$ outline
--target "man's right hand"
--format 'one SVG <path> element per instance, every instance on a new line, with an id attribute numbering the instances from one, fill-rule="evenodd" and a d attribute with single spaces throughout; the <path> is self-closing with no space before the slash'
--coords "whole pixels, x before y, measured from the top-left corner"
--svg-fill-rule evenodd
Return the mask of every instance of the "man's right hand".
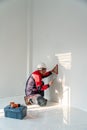
<path id="1" fill-rule="evenodd" d="M 49 82 L 49 86 L 51 86 L 53 84 L 54 80 L 53 80 Z"/>

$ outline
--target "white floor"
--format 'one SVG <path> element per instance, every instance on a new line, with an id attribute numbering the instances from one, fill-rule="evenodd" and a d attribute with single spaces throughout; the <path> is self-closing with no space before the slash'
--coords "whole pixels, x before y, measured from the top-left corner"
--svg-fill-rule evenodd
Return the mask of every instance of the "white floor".
<path id="1" fill-rule="evenodd" d="M 66 108 L 58 104 L 50 102 L 48 104 L 46 107 L 40 107 L 36 105 L 30 106 L 29 105 L 27 111 L 27 115 L 23 120 L 8 118 L 4 117 L 4 113 L 3 108 L 7 105 L 8 105 L 10 101 L 16 101 L 14 102 L 24 104 L 23 99 L 23 97 L 16 97 L 18 98 L 12 97 L 14 98 L 0 99 L 0 130 L 87 130 L 87 112 L 79 110 L 80 109 L 70 108 Z"/>

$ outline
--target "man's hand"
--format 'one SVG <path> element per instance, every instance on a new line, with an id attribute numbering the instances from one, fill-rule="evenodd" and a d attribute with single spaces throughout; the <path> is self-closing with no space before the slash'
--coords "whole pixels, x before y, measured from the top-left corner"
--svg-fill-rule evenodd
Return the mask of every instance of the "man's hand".
<path id="1" fill-rule="evenodd" d="M 58 64 L 50 71 L 56 74 L 58 74 Z"/>
<path id="2" fill-rule="evenodd" d="M 51 86 L 53 84 L 54 80 L 53 80 L 49 82 L 49 86 Z"/>

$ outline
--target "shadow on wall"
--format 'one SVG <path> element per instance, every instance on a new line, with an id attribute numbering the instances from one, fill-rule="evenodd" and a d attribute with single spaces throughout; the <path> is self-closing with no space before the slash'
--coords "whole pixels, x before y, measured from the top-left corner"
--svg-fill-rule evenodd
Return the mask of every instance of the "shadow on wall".
<path id="1" fill-rule="evenodd" d="M 53 86 L 49 88 L 49 100 L 52 101 L 56 102 L 61 103 L 64 105 L 70 105 L 70 78 L 71 62 L 71 54 L 70 52 L 68 53 L 63 53 L 54 55 L 57 57 L 58 61 L 58 76 L 54 74 L 51 75 L 48 79 L 48 81 L 53 80 L 54 80 L 54 82 Z"/>

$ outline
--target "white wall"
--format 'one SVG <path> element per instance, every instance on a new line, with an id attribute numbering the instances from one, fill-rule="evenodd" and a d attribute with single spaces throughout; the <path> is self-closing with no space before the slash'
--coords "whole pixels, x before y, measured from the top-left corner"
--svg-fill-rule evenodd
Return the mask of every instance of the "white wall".
<path id="1" fill-rule="evenodd" d="M 6 97 L 18 95 L 23 95 L 24 93 L 25 84 L 27 67 L 27 4 L 25 0 L 11 0 L 3 1 L 5 0 L 1 1 L 0 2 L 0 97 Z"/>
<path id="2" fill-rule="evenodd" d="M 33 26 L 32 30 L 33 34 L 33 69 L 35 69 L 35 67 L 38 63 L 42 61 L 46 63 L 50 69 L 56 63 L 60 64 L 59 65 L 59 74 L 58 78 L 61 78 L 63 82 L 63 87 L 69 87 L 71 92 L 70 97 L 71 105 L 79 108 L 86 109 L 87 111 L 87 104 L 85 101 L 87 97 L 86 90 L 87 92 L 87 84 L 86 80 L 87 74 L 87 68 L 86 70 L 87 62 L 86 58 L 87 52 L 87 4 L 83 2 L 82 4 L 81 1 L 57 0 L 34 0 L 33 9 Z M 55 56 L 56 53 L 59 56 Z M 63 57 L 62 55 L 58 54 L 63 54 Z M 68 56 L 65 55 L 68 54 Z"/>
<path id="3" fill-rule="evenodd" d="M 59 74 L 57 80 L 61 79 L 63 88 L 65 91 L 65 87 L 68 87 L 70 91 L 70 97 L 71 105 L 79 108 L 87 110 L 87 104 L 85 101 L 87 97 L 86 93 L 87 89 L 86 76 L 87 78 L 87 68 L 86 70 L 87 62 L 86 58 L 87 52 L 87 36 L 86 38 L 87 30 L 87 25 L 86 27 L 87 19 L 87 4 L 79 0 L 75 1 L 69 0 L 10 0 L 6 1 L 2 0 L 0 3 L 0 97 L 4 97 L 11 96 L 20 95 L 24 94 L 24 90 L 26 79 L 31 72 L 35 69 L 37 64 L 42 61 L 46 63 L 50 70 L 57 62 L 59 65 Z M 62 84 L 55 84 L 53 88 L 49 88 L 51 89 L 45 93 L 47 97 L 52 100 L 57 99 L 57 95 L 54 90 L 58 88 Z M 54 91 L 54 95 L 52 92 Z"/>

